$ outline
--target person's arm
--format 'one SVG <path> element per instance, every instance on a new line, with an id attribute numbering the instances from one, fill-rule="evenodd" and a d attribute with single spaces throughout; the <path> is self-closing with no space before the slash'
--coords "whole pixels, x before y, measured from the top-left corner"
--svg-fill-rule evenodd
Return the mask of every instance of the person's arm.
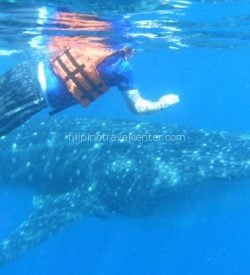
<path id="1" fill-rule="evenodd" d="M 146 114 L 162 110 L 169 107 L 170 106 L 179 102 L 179 96 L 174 94 L 170 94 L 163 96 L 157 101 L 150 101 L 142 98 L 138 89 L 131 89 L 127 90 L 123 90 L 121 91 L 124 98 L 129 108 L 133 113 L 140 114 Z"/>

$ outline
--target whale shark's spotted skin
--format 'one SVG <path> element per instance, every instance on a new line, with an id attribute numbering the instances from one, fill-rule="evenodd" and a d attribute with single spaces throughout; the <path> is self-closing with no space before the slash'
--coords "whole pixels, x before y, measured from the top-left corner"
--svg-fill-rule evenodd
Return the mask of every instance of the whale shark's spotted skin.
<path id="1" fill-rule="evenodd" d="M 0 243 L 0 265 L 6 264 L 81 217 L 87 215 L 104 216 L 110 213 L 134 217 L 150 215 L 160 210 L 168 208 L 174 199 L 179 203 L 191 194 L 217 180 L 226 180 L 249 177 L 250 173 L 250 136 L 232 136 L 223 132 L 207 132 L 202 130 L 196 131 L 170 126 L 162 126 L 135 122 L 72 118 L 42 122 L 29 122 L 7 136 L 0 137 L 0 144 L 1 152 L 0 159 L 1 167 L 0 180 L 1 184 L 22 184 L 34 189 L 37 195 L 34 199 L 34 210 L 18 229 Z M 78 134 L 100 136 L 104 134 L 114 137 L 121 137 L 114 140 L 98 141 L 94 140 L 82 142 L 75 140 Z M 139 137 L 153 135 L 161 135 L 162 139 L 138 141 L 129 141 L 122 137 L 127 137 L 132 135 Z M 167 141 L 163 138 L 177 134 L 176 141 L 172 142 Z"/>

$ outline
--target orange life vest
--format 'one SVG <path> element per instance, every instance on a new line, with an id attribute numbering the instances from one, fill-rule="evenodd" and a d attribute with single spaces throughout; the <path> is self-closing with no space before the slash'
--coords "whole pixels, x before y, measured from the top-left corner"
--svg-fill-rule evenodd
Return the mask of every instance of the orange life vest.
<path id="1" fill-rule="evenodd" d="M 97 66 L 107 58 L 116 53 L 108 47 L 104 47 L 102 43 L 98 44 L 93 43 L 93 47 L 89 47 L 85 44 L 81 45 L 74 43 L 74 39 L 70 40 L 72 46 L 65 48 L 60 42 L 60 48 L 64 48 L 63 52 L 55 56 L 51 61 L 52 66 L 55 73 L 60 79 L 64 81 L 69 91 L 79 102 L 83 107 L 87 107 L 95 100 L 100 96 L 107 92 L 109 88 L 102 80 L 97 70 Z M 56 52 L 53 48 L 51 52 Z M 63 41 L 61 36 L 60 41 Z M 95 48 L 94 45 L 99 45 Z M 56 42 L 54 46 L 57 44 Z"/>

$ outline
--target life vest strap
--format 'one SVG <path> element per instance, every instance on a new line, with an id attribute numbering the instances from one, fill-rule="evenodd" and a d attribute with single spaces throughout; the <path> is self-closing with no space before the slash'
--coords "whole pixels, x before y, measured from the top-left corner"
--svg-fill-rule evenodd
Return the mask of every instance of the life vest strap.
<path id="1" fill-rule="evenodd" d="M 66 82 L 70 81 L 69 80 L 73 81 L 78 88 L 81 93 L 82 93 L 81 98 L 84 99 L 86 98 L 87 99 L 91 101 L 95 100 L 94 99 L 82 85 L 78 80 L 75 75 L 78 73 L 77 69 L 75 71 L 71 72 L 64 63 L 61 58 L 61 56 L 59 56 L 55 58 L 54 61 L 57 61 L 61 67 L 65 72 L 67 75 L 67 77 L 63 80 Z"/>
<path id="2" fill-rule="evenodd" d="M 98 84 L 94 83 L 92 79 L 89 76 L 84 70 L 85 66 L 85 64 L 80 65 L 77 61 L 72 55 L 70 51 L 70 48 L 68 48 L 67 50 L 66 48 L 65 54 L 71 62 L 75 68 L 75 69 L 72 73 L 73 75 L 77 75 L 75 74 L 80 73 L 82 77 L 83 77 L 92 89 L 91 91 L 94 91 L 98 93 L 98 94 L 102 94 L 103 93 L 100 89 L 103 85 L 100 81 Z M 70 80 L 70 75 L 68 75 L 68 76 Z M 65 79 L 65 81 L 69 81 L 67 80 Z"/>

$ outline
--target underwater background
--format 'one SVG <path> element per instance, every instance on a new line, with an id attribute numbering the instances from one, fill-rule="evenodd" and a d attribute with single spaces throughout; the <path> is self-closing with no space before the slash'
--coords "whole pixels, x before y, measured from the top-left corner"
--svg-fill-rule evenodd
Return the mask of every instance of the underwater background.
<path id="1" fill-rule="evenodd" d="M 136 53 L 131 62 L 134 69 L 137 85 L 144 97 L 151 99 L 155 99 L 168 92 L 177 93 L 180 97 L 180 103 L 164 111 L 148 116 L 137 116 L 130 113 L 117 89 L 113 89 L 85 111 L 79 106 L 70 108 L 56 116 L 126 119 L 184 126 L 189 128 L 225 131 L 232 133 L 250 133 L 250 2 L 241 0 L 215 1 L 204 0 L 156 1 L 90 1 L 20 1 L 0 1 L 0 52 L 1 58 L 0 75 L 5 72 L 14 65 L 26 59 L 37 58 L 46 50 L 46 39 L 58 32 L 68 32 L 57 28 L 49 18 L 57 11 L 96 14 L 101 18 L 110 21 L 114 26 L 112 32 L 90 34 L 103 36 L 117 47 L 128 44 L 136 48 Z M 250 180 L 242 182 L 235 182 L 240 188 L 215 196 L 185 208 L 179 213 L 168 216 L 144 218 L 135 218 L 113 217 L 109 219 L 102 219 L 87 217 L 37 247 L 1 270 L 0 274 L 8 275 L 79 274 L 193 274 L 250 274 L 250 200 Z M 31 191 L 20 189 L 1 189 L 0 210 L 0 238 L 4 237 L 24 219 L 31 209 Z M 37 116 L 45 119 L 52 119 L 45 111 Z M 83 31 L 76 30 L 76 35 Z"/>

